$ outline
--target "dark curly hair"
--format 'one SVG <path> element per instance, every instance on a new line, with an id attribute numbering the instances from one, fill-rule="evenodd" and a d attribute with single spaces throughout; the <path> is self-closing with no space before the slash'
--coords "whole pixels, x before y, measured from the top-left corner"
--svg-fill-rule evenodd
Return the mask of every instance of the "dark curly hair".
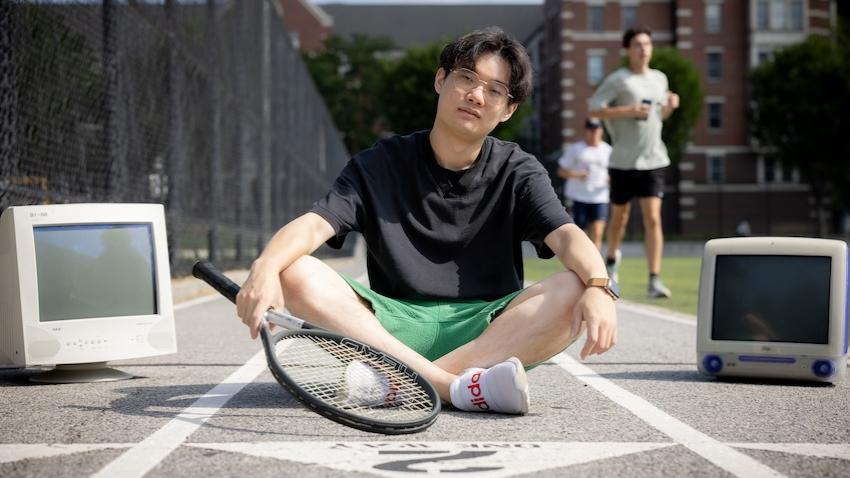
<path id="1" fill-rule="evenodd" d="M 630 46 L 631 40 L 636 36 L 640 34 L 645 34 L 651 38 L 652 34 L 651 29 L 644 27 L 629 28 L 624 34 L 622 40 L 622 44 L 623 48 L 628 49 Z"/>
<path id="2" fill-rule="evenodd" d="M 475 63 L 480 56 L 491 53 L 499 55 L 510 65 L 511 73 L 509 83 L 509 91 L 512 96 L 511 103 L 522 103 L 532 92 L 532 69 L 530 60 L 525 47 L 512 36 L 498 27 L 488 27 L 467 34 L 457 39 L 445 47 L 440 56 L 439 65 L 447 73 L 457 68 L 475 69 Z"/>

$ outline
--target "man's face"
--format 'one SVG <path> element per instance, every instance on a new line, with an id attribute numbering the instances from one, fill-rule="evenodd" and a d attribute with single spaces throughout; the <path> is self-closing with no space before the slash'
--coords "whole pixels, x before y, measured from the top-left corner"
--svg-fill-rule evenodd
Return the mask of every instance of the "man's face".
<path id="1" fill-rule="evenodd" d="M 473 140 L 482 138 L 488 134 L 501 122 L 508 120 L 516 109 L 517 104 L 511 103 L 509 98 L 498 99 L 495 91 L 501 89 L 501 85 L 510 86 L 510 67 L 506 60 L 495 54 L 484 54 L 476 61 L 474 71 L 480 81 L 470 81 L 470 74 L 458 70 L 460 66 L 451 72 L 446 72 L 440 67 L 435 78 L 435 89 L 439 96 L 436 122 L 455 133 Z"/>
<path id="2" fill-rule="evenodd" d="M 652 55 L 652 51 L 653 47 L 651 37 L 643 32 L 634 36 L 631 40 L 627 52 L 631 65 L 648 65 Z"/>

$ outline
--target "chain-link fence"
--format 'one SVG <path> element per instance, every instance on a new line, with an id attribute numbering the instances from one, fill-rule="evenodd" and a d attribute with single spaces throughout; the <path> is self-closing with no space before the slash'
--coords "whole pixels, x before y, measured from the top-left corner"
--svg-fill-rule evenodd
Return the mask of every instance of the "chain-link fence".
<path id="1" fill-rule="evenodd" d="M 173 273 L 184 274 L 196 258 L 210 258 L 223 267 L 246 266 L 277 227 L 302 213 L 325 192 L 349 155 L 285 28 L 275 0 L 139 1 L 0 1 L 0 206 L 73 202 L 149 202 L 165 204 Z"/>

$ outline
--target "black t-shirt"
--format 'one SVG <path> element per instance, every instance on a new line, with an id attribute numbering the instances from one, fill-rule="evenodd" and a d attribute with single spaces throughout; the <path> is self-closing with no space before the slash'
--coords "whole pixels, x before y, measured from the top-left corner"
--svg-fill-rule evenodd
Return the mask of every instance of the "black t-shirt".
<path id="1" fill-rule="evenodd" d="M 528 240 L 534 244 L 541 258 L 553 257 L 553 252 L 542 242 L 546 235 L 572 220 L 558 200 L 546 171 L 534 157 L 522 151 L 516 144 L 487 137 L 477 160 L 471 168 L 457 173 L 440 167 L 436 161 L 427 130 L 408 135 L 391 137 L 356 155 L 342 171 L 327 196 L 315 203 L 312 210 L 330 223 L 337 234 L 327 242 L 331 247 L 340 248 L 349 231 L 362 232 L 367 244 L 367 267 L 371 288 L 382 295 L 398 298 L 494 299 L 523 288 L 521 241 Z"/>

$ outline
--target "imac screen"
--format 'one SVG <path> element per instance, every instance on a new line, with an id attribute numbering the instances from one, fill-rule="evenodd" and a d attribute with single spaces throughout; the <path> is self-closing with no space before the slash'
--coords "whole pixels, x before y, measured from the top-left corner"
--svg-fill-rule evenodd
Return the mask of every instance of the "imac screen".
<path id="1" fill-rule="evenodd" d="M 827 344 L 829 328 L 831 275 L 831 258 L 819 256 L 737 255 L 718 255 L 716 259 L 712 319 L 712 340 L 780 342 Z"/>
<path id="2" fill-rule="evenodd" d="M 33 228 L 34 235 L 40 318 L 41 322 L 86 318 L 144 315 L 157 314 L 156 282 L 152 228 L 151 224 L 95 224 L 88 225 L 46 226 Z"/>

